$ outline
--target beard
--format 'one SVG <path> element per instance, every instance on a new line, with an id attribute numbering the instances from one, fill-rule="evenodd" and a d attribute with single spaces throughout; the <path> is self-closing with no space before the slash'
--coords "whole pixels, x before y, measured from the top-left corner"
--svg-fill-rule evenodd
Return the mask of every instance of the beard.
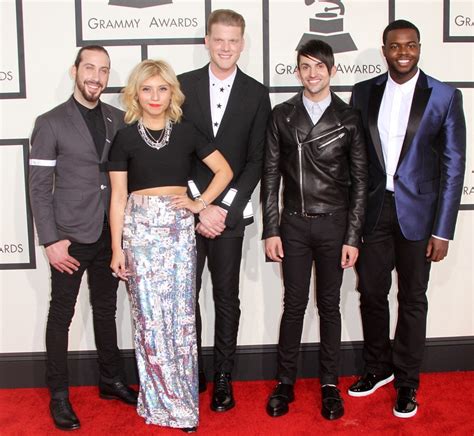
<path id="1" fill-rule="evenodd" d="M 85 100 L 91 103 L 94 103 L 98 101 L 102 93 L 103 89 L 103 85 L 99 82 L 88 80 L 90 81 L 81 82 L 76 80 L 76 85 L 81 94 Z M 89 92 L 86 87 L 87 82 L 88 83 L 99 86 L 98 90 L 94 93 Z"/>

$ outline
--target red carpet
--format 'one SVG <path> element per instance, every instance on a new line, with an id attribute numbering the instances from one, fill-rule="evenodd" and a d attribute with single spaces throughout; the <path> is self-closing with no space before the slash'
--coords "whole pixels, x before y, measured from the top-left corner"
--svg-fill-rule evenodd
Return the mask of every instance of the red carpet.
<path id="1" fill-rule="evenodd" d="M 343 377 L 341 383 L 346 412 L 343 418 L 333 422 L 327 421 L 321 417 L 319 410 L 320 395 L 318 379 L 299 380 L 296 386 L 296 401 L 290 405 L 290 413 L 280 418 L 269 418 L 265 412 L 266 400 L 274 385 L 274 381 L 246 382 L 234 382 L 237 407 L 226 413 L 214 413 L 209 410 L 210 390 L 201 395 L 200 424 L 197 434 L 208 435 L 297 435 L 341 434 L 400 435 L 433 436 L 474 435 L 474 372 L 423 374 L 418 399 L 420 405 L 417 415 L 409 420 L 393 417 L 392 408 L 396 394 L 391 384 L 379 389 L 374 395 L 364 398 L 351 398 L 345 392 L 356 377 Z M 95 387 L 71 387 L 71 400 L 81 422 L 81 429 L 72 433 L 78 435 L 140 435 L 144 434 L 175 435 L 185 434 L 180 431 L 146 425 L 142 419 L 137 416 L 134 408 L 115 401 L 100 400 Z M 53 428 L 48 409 L 49 398 L 47 389 L 0 390 L 0 435 L 32 435 L 65 434 Z"/>

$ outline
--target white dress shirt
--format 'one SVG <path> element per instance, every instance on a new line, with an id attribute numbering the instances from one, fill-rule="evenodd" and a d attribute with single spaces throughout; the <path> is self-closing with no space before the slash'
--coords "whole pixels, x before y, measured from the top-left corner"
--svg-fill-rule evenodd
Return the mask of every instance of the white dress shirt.
<path id="1" fill-rule="evenodd" d="M 387 177 L 386 189 L 393 192 L 394 190 L 394 184 L 393 177 L 396 171 L 407 127 L 415 88 L 419 75 L 419 69 L 414 77 L 402 84 L 396 83 L 388 73 L 388 78 L 381 104 L 378 119 L 378 129 L 380 136 Z"/>
<path id="2" fill-rule="evenodd" d="M 223 80 L 218 79 L 212 72 L 209 65 L 209 83 L 210 101 L 212 125 L 214 134 L 216 136 L 222 120 L 229 98 L 237 71 L 237 67 L 230 76 Z"/>
<path id="3" fill-rule="evenodd" d="M 331 93 L 324 99 L 318 102 L 315 102 L 306 97 L 303 92 L 303 103 L 314 125 L 318 122 L 324 112 L 331 103 Z"/>

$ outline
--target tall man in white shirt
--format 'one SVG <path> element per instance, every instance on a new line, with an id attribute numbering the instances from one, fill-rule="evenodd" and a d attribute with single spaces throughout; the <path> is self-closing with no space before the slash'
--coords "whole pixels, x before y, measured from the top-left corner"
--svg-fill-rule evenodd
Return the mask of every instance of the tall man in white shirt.
<path id="1" fill-rule="evenodd" d="M 183 108 L 184 116 L 193 122 L 198 130 L 222 153 L 233 170 L 234 178 L 222 194 L 199 214 L 196 239 L 197 253 L 197 278 L 196 282 L 197 300 L 201 284 L 201 278 L 206 260 L 212 280 L 215 311 L 214 356 L 214 389 L 211 405 L 212 410 L 223 413 L 235 405 L 231 382 L 240 316 L 239 280 L 243 238 L 246 225 L 253 222 L 251 195 L 261 177 L 265 128 L 271 109 L 268 91 L 263 85 L 241 71 L 236 64 L 244 47 L 245 20 L 239 13 L 226 9 L 217 9 L 210 14 L 207 25 L 206 46 L 209 52 L 210 63 L 199 69 L 182 74 L 178 78 L 186 98 Z M 198 159 L 194 165 L 190 188 L 191 194 L 195 197 L 205 190 L 213 175 Z M 201 350 L 201 321 L 199 304 L 197 304 L 196 320 L 197 324 L 199 368 L 199 392 L 206 390 L 206 381 Z"/>
<path id="2" fill-rule="evenodd" d="M 388 25 L 383 34 L 383 50 L 389 72 L 354 86 L 352 104 L 361 111 L 366 133 L 369 161 L 369 187 L 367 216 L 359 258 L 356 267 L 359 277 L 360 304 L 364 335 L 365 374 L 349 388 L 349 395 L 357 397 L 367 396 L 394 379 L 397 397 L 393 412 L 396 417 L 409 418 L 416 414 L 418 407 L 416 399 L 426 333 L 427 299 L 426 294 L 431 263 L 441 261 L 447 255 L 449 240 L 453 239 L 462 190 L 465 161 L 466 131 L 460 91 L 427 75 L 417 67 L 420 54 L 420 33 L 416 26 L 406 20 L 397 20 Z M 395 267 L 398 274 L 398 319 L 393 346 L 389 336 L 389 309 L 387 297 L 392 284 L 391 273 Z"/>

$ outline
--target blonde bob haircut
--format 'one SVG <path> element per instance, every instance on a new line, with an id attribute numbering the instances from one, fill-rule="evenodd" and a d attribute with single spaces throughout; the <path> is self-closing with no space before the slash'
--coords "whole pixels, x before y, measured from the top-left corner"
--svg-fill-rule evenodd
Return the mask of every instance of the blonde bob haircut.
<path id="1" fill-rule="evenodd" d="M 166 113 L 167 117 L 172 121 L 176 123 L 180 121 L 182 116 L 182 111 L 181 107 L 185 98 L 181 90 L 175 73 L 171 66 L 166 62 L 162 60 L 144 60 L 134 68 L 129 77 L 127 86 L 122 91 L 122 101 L 126 109 L 126 113 L 124 119 L 127 124 L 131 124 L 141 118 L 143 112 L 138 100 L 138 93 L 141 86 L 148 79 L 155 76 L 160 76 L 171 88 L 171 101 Z"/>

